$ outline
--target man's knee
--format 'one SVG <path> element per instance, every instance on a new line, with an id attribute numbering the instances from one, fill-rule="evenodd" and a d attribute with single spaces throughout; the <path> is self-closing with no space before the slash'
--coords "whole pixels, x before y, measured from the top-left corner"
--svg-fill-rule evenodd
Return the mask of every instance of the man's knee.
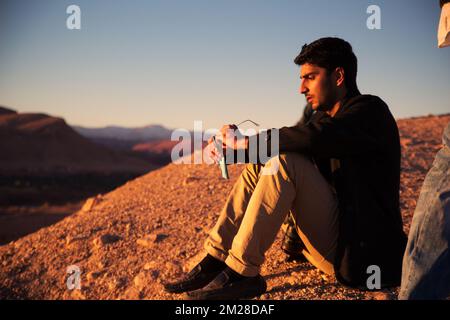
<path id="1" fill-rule="evenodd" d="M 313 164 L 310 158 L 306 156 L 299 153 L 291 152 L 285 152 L 287 153 L 282 153 L 270 159 L 269 160 L 264 167 L 263 174 L 276 174 L 281 168 L 288 173 L 292 173 L 307 165 L 307 166 Z"/>
<path id="2" fill-rule="evenodd" d="M 250 177 L 253 179 L 257 179 L 260 173 L 261 169 L 261 165 L 257 164 L 249 163 L 248 165 L 247 163 L 243 171 L 243 175 Z"/>

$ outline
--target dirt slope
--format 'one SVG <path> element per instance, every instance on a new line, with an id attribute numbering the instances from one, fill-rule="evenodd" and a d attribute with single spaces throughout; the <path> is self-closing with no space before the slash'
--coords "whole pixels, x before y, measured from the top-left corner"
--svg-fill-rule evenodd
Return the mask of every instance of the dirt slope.
<path id="1" fill-rule="evenodd" d="M 170 295 L 163 292 L 161 282 L 168 278 L 177 277 L 190 268 L 200 257 L 195 254 L 200 251 L 208 231 L 213 225 L 228 193 L 243 166 L 230 166 L 231 181 L 221 179 L 218 167 L 203 165 L 169 165 L 136 179 L 109 193 L 88 201 L 82 210 L 56 224 L 4 246 L 0 247 L 0 298 L 63 299 L 180 299 L 181 295 Z M 322 274 L 308 264 L 284 263 L 285 256 L 280 250 L 281 232 L 268 253 L 262 272 L 268 283 L 268 291 L 261 299 L 381 299 L 394 297 L 396 290 L 373 294 L 345 288 L 338 284 L 334 278 Z M 450 115 L 399 120 L 403 147 L 401 205 L 405 223 L 405 231 L 409 229 L 410 222 L 423 179 L 441 144 L 442 131 L 450 119 Z M 81 290 L 68 290 L 66 286 L 66 268 L 75 264 L 81 269 Z"/>

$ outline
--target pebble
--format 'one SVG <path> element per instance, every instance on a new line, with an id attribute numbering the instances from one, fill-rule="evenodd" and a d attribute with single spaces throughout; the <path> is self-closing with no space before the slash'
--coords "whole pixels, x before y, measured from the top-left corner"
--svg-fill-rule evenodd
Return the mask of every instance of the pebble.
<path id="1" fill-rule="evenodd" d="M 151 262 L 147 262 L 144 266 L 144 270 L 149 270 L 158 268 L 158 263 L 154 261 L 149 261 Z"/>
<path id="2" fill-rule="evenodd" d="M 88 212 L 92 210 L 96 205 L 102 201 L 102 197 L 101 195 L 97 195 L 97 196 L 89 198 L 83 205 L 82 209 L 80 210 L 83 212 Z"/>
<path id="3" fill-rule="evenodd" d="M 190 183 L 201 179 L 195 176 L 188 176 L 184 179 L 183 184 L 183 186 L 185 186 Z"/>
<path id="4" fill-rule="evenodd" d="M 68 246 L 74 243 L 74 242 L 84 240 L 88 238 L 85 236 L 67 236 L 66 239 L 66 245 Z"/>
<path id="5" fill-rule="evenodd" d="M 291 285 L 295 285 L 299 283 L 299 279 L 293 276 L 291 276 L 287 278 L 286 281 L 288 283 Z"/>
<path id="6" fill-rule="evenodd" d="M 123 277 L 116 279 L 116 278 L 109 282 L 108 283 L 108 287 L 110 290 L 114 290 L 122 287 L 126 284 L 127 280 L 125 277 Z"/>
<path id="7" fill-rule="evenodd" d="M 164 239 L 168 237 L 168 235 L 160 233 L 156 234 L 151 234 L 144 236 L 144 237 L 137 240 L 137 244 L 146 247 L 151 247 L 156 243 L 160 242 Z"/>
<path id="8" fill-rule="evenodd" d="M 159 273 L 158 271 L 154 270 L 152 271 L 145 271 L 141 272 L 135 277 L 133 281 L 135 288 L 141 291 L 149 284 L 153 282 L 158 277 Z"/>
<path id="9" fill-rule="evenodd" d="M 99 247 L 101 247 L 105 245 L 111 244 L 120 240 L 121 239 L 119 236 L 112 234 L 106 234 L 94 239 L 93 242 L 94 246 Z"/>
<path id="10" fill-rule="evenodd" d="M 87 279 L 88 281 L 92 281 L 98 278 L 102 273 L 103 272 L 97 271 L 92 271 L 94 272 L 89 272 L 87 275 Z"/>

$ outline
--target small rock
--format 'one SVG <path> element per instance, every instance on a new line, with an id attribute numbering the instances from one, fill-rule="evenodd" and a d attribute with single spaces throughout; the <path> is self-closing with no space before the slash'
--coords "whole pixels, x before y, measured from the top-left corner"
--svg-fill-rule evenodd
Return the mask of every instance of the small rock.
<path id="1" fill-rule="evenodd" d="M 141 290 L 145 285 L 146 284 L 145 279 L 145 274 L 141 272 L 133 279 L 134 286 L 139 290 Z"/>
<path id="2" fill-rule="evenodd" d="M 99 247 L 119 241 L 121 239 L 119 236 L 112 234 L 105 234 L 93 240 L 93 244 L 97 247 Z"/>
<path id="3" fill-rule="evenodd" d="M 160 233 L 158 234 L 151 234 L 144 236 L 144 237 L 137 240 L 136 243 L 145 247 L 150 247 L 154 245 L 154 243 L 156 243 L 160 242 L 164 239 L 168 237 L 168 235 Z"/>
<path id="4" fill-rule="evenodd" d="M 66 239 L 66 245 L 69 246 L 74 243 L 78 241 L 84 240 L 87 239 L 87 236 L 67 236 Z"/>
<path id="5" fill-rule="evenodd" d="M 81 211 L 84 212 L 88 212 L 92 210 L 96 205 L 102 201 L 102 197 L 101 195 L 97 195 L 97 196 L 87 199 L 83 206 L 82 207 Z"/>
<path id="6" fill-rule="evenodd" d="M 144 270 L 151 270 L 157 268 L 157 263 L 154 261 L 150 261 L 152 262 L 147 262 L 144 266 Z"/>
<path id="7" fill-rule="evenodd" d="M 102 246 L 102 242 L 101 242 L 100 238 L 95 238 L 92 242 L 95 248 L 96 247 L 98 248 Z"/>
<path id="8" fill-rule="evenodd" d="M 145 271 L 141 272 L 135 277 L 133 281 L 135 288 L 141 291 L 150 283 L 154 282 L 154 280 L 158 277 L 159 273 L 156 269 L 152 271 Z"/>
<path id="9" fill-rule="evenodd" d="M 127 280 L 126 278 L 122 277 L 117 279 L 112 279 L 112 281 L 108 282 L 108 287 L 110 290 L 114 290 L 122 287 L 126 284 Z"/>
<path id="10" fill-rule="evenodd" d="M 93 281 L 99 277 L 102 273 L 103 272 L 97 271 L 92 271 L 94 272 L 89 272 L 87 275 L 87 280 L 89 281 Z"/>
<path id="11" fill-rule="evenodd" d="M 151 247 L 153 245 L 156 238 L 149 235 L 142 238 L 136 240 L 136 243 L 139 245 L 146 247 Z"/>
<path id="12" fill-rule="evenodd" d="M 289 276 L 291 277 L 288 277 L 286 281 L 288 281 L 286 282 L 293 286 L 294 285 L 300 284 L 299 283 L 299 279 L 293 276 Z"/>
<path id="13" fill-rule="evenodd" d="M 183 186 L 185 186 L 190 183 L 201 179 L 195 176 L 188 176 L 184 179 L 183 184 Z"/>

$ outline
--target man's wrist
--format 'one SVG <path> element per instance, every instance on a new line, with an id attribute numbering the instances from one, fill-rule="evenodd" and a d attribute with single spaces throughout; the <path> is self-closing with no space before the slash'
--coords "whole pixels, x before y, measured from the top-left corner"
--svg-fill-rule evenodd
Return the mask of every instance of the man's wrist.
<path id="1" fill-rule="evenodd" d="M 241 139 L 237 140 L 236 144 L 234 149 L 237 151 L 238 150 L 245 150 L 247 149 L 249 144 L 248 139 L 249 141 L 248 136 L 243 136 Z"/>
<path id="2" fill-rule="evenodd" d="M 237 146 L 237 149 L 247 150 L 249 145 L 249 138 L 248 136 L 244 136 L 240 141 Z"/>

